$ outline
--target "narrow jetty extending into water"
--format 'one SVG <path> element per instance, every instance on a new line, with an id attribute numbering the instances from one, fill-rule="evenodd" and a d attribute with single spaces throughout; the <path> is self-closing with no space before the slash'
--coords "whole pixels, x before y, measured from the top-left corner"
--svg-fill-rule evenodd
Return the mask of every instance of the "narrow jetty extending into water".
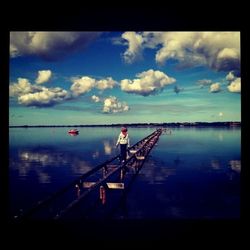
<path id="1" fill-rule="evenodd" d="M 120 154 L 95 167 L 81 176 L 71 183 L 58 191 L 52 194 L 44 200 L 40 201 L 33 206 L 30 210 L 19 215 L 15 216 L 15 220 L 44 219 L 52 219 L 56 220 L 78 218 L 89 218 L 112 217 L 112 215 L 115 211 L 118 203 L 113 202 L 111 197 L 113 196 L 117 198 L 117 192 L 114 196 L 114 190 L 119 193 L 119 198 L 123 197 L 128 191 L 131 184 L 132 183 L 142 167 L 150 152 L 156 144 L 164 129 L 158 129 L 132 146 L 127 151 L 127 158 L 125 162 L 120 162 Z"/>

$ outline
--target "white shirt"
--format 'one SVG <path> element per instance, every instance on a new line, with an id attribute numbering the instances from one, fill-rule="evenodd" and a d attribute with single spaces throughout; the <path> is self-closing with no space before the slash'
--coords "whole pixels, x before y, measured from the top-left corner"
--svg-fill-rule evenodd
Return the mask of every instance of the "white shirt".
<path id="1" fill-rule="evenodd" d="M 118 137 L 118 139 L 116 145 L 121 144 L 128 144 L 129 147 L 130 145 L 128 133 L 127 133 L 125 137 L 124 134 L 121 132 Z"/>

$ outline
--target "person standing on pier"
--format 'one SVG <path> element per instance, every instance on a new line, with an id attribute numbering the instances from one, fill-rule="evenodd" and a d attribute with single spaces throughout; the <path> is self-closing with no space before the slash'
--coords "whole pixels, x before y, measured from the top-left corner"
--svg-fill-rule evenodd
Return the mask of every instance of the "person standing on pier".
<path id="1" fill-rule="evenodd" d="M 126 161 L 127 155 L 127 147 L 130 147 L 130 144 L 128 132 L 126 127 L 122 127 L 121 130 L 120 135 L 119 133 L 118 139 L 116 145 L 117 148 L 120 143 L 120 150 L 121 160 L 122 162 Z"/>

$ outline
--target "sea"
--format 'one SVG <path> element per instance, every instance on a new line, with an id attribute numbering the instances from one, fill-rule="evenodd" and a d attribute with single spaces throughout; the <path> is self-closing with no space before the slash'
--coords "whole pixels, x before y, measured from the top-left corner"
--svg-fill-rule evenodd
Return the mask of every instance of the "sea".
<path id="1" fill-rule="evenodd" d="M 122 220 L 131 219 L 135 220 L 160 219 L 180 220 L 191 219 L 240 219 L 240 213 L 241 139 L 241 127 L 172 127 L 162 134 L 157 143 L 151 151 L 144 164 L 132 183 L 123 201 L 113 215 L 114 219 Z M 67 133 L 70 128 L 64 127 L 30 127 L 26 128 L 9 128 L 9 166 L 8 170 L 9 176 L 8 180 L 9 188 L 9 215 L 14 218 L 25 211 L 29 211 L 33 206 L 53 193 L 63 188 L 98 165 L 119 154 L 119 149 L 115 145 L 120 131 L 120 127 L 80 127 L 78 135 L 73 136 Z M 128 131 L 131 146 L 157 129 L 153 127 L 128 127 Z M 107 203 L 116 203 L 107 197 Z"/>

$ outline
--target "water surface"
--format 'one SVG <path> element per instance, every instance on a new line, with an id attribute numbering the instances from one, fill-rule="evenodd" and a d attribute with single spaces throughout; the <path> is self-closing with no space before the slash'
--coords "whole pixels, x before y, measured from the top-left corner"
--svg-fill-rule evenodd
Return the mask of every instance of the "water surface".
<path id="1" fill-rule="evenodd" d="M 114 215 L 115 218 L 149 219 L 162 218 L 170 219 L 239 218 L 240 214 L 240 183 L 241 161 L 241 128 L 173 128 L 171 134 L 162 134 L 157 144 L 150 153 L 150 155 L 136 179 L 132 184 L 130 190 L 125 199 Z M 9 133 L 10 142 L 9 159 L 9 175 L 11 215 L 17 214 L 20 209 L 24 210 L 28 209 L 36 202 L 46 197 L 53 192 L 56 191 L 92 168 L 119 153 L 115 145 L 120 129 L 111 127 L 101 128 L 79 128 L 80 132 L 78 136 L 70 136 L 67 132 L 68 128 L 10 128 Z M 130 141 L 132 145 L 154 131 L 154 128 L 129 128 Z"/>

